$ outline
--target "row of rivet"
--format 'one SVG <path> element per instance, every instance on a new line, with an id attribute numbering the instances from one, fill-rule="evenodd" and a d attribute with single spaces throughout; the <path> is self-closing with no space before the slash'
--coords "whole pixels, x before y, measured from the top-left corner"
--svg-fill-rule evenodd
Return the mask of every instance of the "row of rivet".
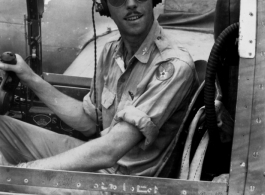
<path id="1" fill-rule="evenodd" d="M 24 179 L 24 183 L 26 184 L 30 182 L 29 181 L 28 179 Z M 77 183 L 76 185 L 78 189 L 79 188 L 81 187 L 81 183 Z M 13 180 L 11 178 L 7 178 L 7 182 L 9 183 Z M 56 183 L 55 182 L 54 186 L 58 186 L 60 184 Z M 185 195 L 187 194 L 182 194 Z M 44 183 L 44 182 L 43 181 L 43 183 Z"/>

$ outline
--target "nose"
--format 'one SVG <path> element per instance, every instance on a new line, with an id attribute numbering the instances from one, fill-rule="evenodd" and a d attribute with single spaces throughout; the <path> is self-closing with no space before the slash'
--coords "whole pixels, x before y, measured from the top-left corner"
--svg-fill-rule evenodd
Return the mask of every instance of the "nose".
<path id="1" fill-rule="evenodd" d="M 126 3 L 126 8 L 129 9 L 135 9 L 137 6 L 137 4 L 136 0 L 127 0 Z"/>

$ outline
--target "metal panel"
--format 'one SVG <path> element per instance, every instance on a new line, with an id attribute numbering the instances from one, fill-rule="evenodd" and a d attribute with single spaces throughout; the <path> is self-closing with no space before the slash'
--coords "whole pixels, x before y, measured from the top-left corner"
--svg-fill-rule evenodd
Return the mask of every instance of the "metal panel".
<path id="1" fill-rule="evenodd" d="M 52 0 L 48 1 L 45 1 L 45 11 L 43 15 L 42 26 L 43 61 L 43 70 L 47 72 L 58 73 L 63 73 L 68 66 L 73 62 L 80 50 L 83 44 L 93 36 L 92 19 L 91 15 L 92 1 L 82 0 L 75 0 L 77 1 L 67 0 L 62 1 L 60 0 Z M 0 0 L 0 53 L 10 50 L 21 55 L 25 58 L 27 57 L 25 48 L 26 44 L 25 40 L 24 21 L 24 15 L 27 15 L 27 11 L 26 0 Z M 101 17 L 96 13 L 95 15 L 97 24 L 96 25 L 98 34 L 105 32 L 110 28 L 115 28 L 114 22 L 109 18 L 105 17 Z"/>
<path id="2" fill-rule="evenodd" d="M 2 53 L 6 51 L 13 51 L 13 52 L 21 54 L 23 57 L 26 56 L 26 49 L 27 44 L 25 40 L 25 36 L 24 15 L 25 15 L 27 11 L 26 7 L 26 0 L 25 1 L 17 0 L 0 0 L 0 49 L 0 53 Z"/>
<path id="3" fill-rule="evenodd" d="M 0 184 L 11 185 L 38 186 L 53 188 L 60 188 L 77 190 L 106 191 L 120 193 L 145 194 L 160 194 L 169 195 L 173 194 L 192 195 L 225 195 L 227 192 L 227 185 L 223 183 L 201 182 L 178 180 L 158 178 L 134 177 L 132 176 L 112 175 L 78 172 L 57 171 L 45 170 L 24 169 L 7 167 L 0 167 L 0 171 L 1 175 L 0 180 Z"/>
<path id="4" fill-rule="evenodd" d="M 29 194 L 14 193 L 2 192 L 1 192 L 0 191 L 0 195 L 31 195 Z"/>
<path id="5" fill-rule="evenodd" d="M 265 29 L 264 20 L 265 13 L 264 0 L 258 0 L 258 13 L 257 32 L 258 30 L 256 48 L 257 46 L 256 58 L 250 59 L 241 59 L 240 66 L 240 74 L 238 93 L 237 109 L 234 140 L 232 158 L 229 186 L 229 194 L 233 195 L 240 194 L 264 194 L 265 188 L 264 168 L 265 156 L 265 135 L 264 131 L 265 111 L 265 92 L 264 88 L 265 84 L 265 66 L 264 62 L 265 58 L 265 39 L 264 35 Z"/>
<path id="6" fill-rule="evenodd" d="M 247 168 L 248 149 L 249 145 L 249 138 L 251 121 L 253 90 L 254 70 L 255 60 L 251 59 L 240 59 L 239 75 L 238 90 L 237 104 L 236 111 L 235 125 L 233 143 L 232 151 L 231 166 L 229 184 L 229 195 L 243 195 L 245 184 Z"/>
<path id="7" fill-rule="evenodd" d="M 238 88 L 238 93 L 236 110 L 235 125 L 233 144 L 232 151 L 231 166 L 229 184 L 229 195 L 239 195 L 244 194 L 245 184 L 246 178 L 246 174 L 248 170 L 248 165 L 249 139 L 250 137 L 253 102 L 254 79 L 255 77 L 255 63 L 256 63 L 255 59 L 251 59 L 241 58 L 240 61 L 239 73 Z"/>
<path id="8" fill-rule="evenodd" d="M 239 53 L 240 57 L 249 58 L 254 58 L 255 56 L 256 42 L 256 30 L 257 10 L 257 0 L 241 0 L 240 3 L 240 28 L 239 49 Z"/>
<path id="9" fill-rule="evenodd" d="M 265 20 L 265 11 L 264 0 L 258 0 L 258 11 L 257 44 L 257 50 L 255 72 L 254 97 L 252 115 L 251 133 L 250 142 L 248 161 L 248 167 L 247 180 L 245 190 L 245 195 L 256 194 L 264 194 L 265 192 L 265 137 L 265 82 L 265 55 L 264 57 L 265 49 L 265 28 L 264 24 Z"/>
<path id="10" fill-rule="evenodd" d="M 43 15 L 42 25 L 43 47 L 43 71 L 48 72 L 62 74 L 67 68 L 74 60 L 78 54 L 81 48 L 85 43 L 87 41 L 93 37 L 92 19 L 91 15 L 92 1 L 82 0 L 64 0 L 62 4 L 61 0 L 53 0 L 49 1 L 46 1 L 45 7 L 45 11 Z M 95 13 L 96 22 L 97 34 L 102 34 L 100 33 L 105 32 L 110 28 L 115 27 L 114 23 L 110 18 L 104 17 L 100 17 L 98 13 Z M 91 58 L 93 57 L 93 53 L 91 53 Z"/>

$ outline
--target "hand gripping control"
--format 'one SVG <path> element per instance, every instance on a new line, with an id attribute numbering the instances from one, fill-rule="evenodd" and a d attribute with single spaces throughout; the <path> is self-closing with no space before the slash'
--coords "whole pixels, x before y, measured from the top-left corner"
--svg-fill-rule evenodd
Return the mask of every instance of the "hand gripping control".
<path id="1" fill-rule="evenodd" d="M 19 80 L 15 73 L 14 72 L 10 72 L 0 71 L 0 115 L 2 115 L 6 113 L 10 108 L 12 101 L 13 103 L 14 94 L 19 82 Z M 17 61 L 16 59 L 16 55 L 11 52 L 4 52 L 0 57 L 0 61 L 7 64 L 16 65 Z"/>

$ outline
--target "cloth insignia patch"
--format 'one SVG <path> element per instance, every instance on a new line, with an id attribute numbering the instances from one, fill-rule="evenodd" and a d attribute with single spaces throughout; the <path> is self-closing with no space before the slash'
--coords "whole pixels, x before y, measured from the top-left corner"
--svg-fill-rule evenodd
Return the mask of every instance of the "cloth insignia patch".
<path id="1" fill-rule="evenodd" d="M 156 78 L 161 81 L 164 81 L 170 78 L 171 78 L 174 73 L 175 69 L 172 63 L 170 62 L 167 62 L 160 64 L 156 72 Z"/>

